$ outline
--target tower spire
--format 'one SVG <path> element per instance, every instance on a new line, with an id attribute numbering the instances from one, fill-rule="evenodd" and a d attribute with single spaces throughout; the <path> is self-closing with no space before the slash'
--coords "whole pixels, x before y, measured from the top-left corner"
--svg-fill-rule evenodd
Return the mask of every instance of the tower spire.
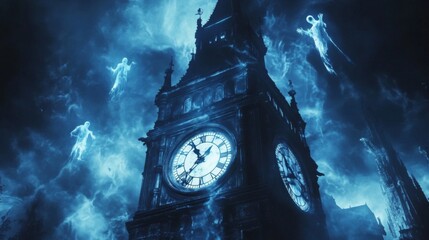
<path id="1" fill-rule="evenodd" d="M 375 122 L 368 122 L 373 141 L 366 139 L 361 139 L 368 151 L 374 155 L 380 176 L 380 181 L 387 204 L 388 222 L 392 235 L 404 240 L 409 239 L 427 239 L 428 233 L 428 229 L 427 220 L 429 216 L 429 204 L 420 186 L 414 177 L 407 170 L 404 164 L 392 146 L 386 138 L 381 130 L 375 126 Z"/>
<path id="2" fill-rule="evenodd" d="M 197 23 L 197 28 L 195 34 L 195 54 L 190 61 L 189 66 L 179 85 L 188 83 L 198 78 L 202 73 L 207 75 L 227 69 L 243 63 L 264 66 L 264 56 L 267 50 L 264 44 L 262 37 L 259 32 L 259 27 L 252 26 L 250 17 L 237 0 L 219 0 L 216 5 L 212 14 L 208 17 L 207 21 L 203 26 L 202 21 L 203 9 L 199 8 L 195 14 L 198 16 Z"/>
<path id="3" fill-rule="evenodd" d="M 161 91 L 169 90 L 171 88 L 172 84 L 171 78 L 174 71 L 173 69 L 174 65 L 173 61 L 173 57 L 171 57 L 171 60 L 169 66 L 165 71 L 164 83 L 161 89 Z"/>
<path id="4" fill-rule="evenodd" d="M 289 89 L 288 93 L 291 97 L 291 101 L 290 106 L 291 104 L 292 109 L 297 110 L 298 110 L 297 105 L 297 103 L 295 99 L 296 91 L 294 89 L 293 85 L 292 80 L 289 80 L 288 83 Z"/>
<path id="5" fill-rule="evenodd" d="M 195 55 L 201 50 L 202 46 L 201 34 L 202 30 L 202 19 L 201 17 L 203 13 L 203 10 L 200 8 L 198 8 L 197 12 L 198 13 L 194 14 L 199 16 L 197 20 L 197 27 L 195 35 L 196 43 L 195 41 L 196 48 L 196 52 L 197 53 L 193 54 L 192 59 L 193 61 L 195 59 Z"/>
<path id="6" fill-rule="evenodd" d="M 296 119 L 297 126 L 296 124 L 295 128 L 300 132 L 301 137 L 304 137 L 304 135 L 306 124 L 299 113 L 299 111 L 295 97 L 296 93 L 293 86 L 292 80 L 290 80 L 288 81 L 289 89 L 288 93 L 291 97 L 291 100 L 290 105 Z"/>

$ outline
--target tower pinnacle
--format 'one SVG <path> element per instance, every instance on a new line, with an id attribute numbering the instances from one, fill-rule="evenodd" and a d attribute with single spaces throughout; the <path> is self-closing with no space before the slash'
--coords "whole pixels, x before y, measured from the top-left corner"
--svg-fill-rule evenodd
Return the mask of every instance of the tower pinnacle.
<path id="1" fill-rule="evenodd" d="M 171 81 L 172 73 L 174 72 L 173 68 L 174 66 L 173 59 L 172 57 L 169 66 L 165 71 L 164 83 L 161 89 L 162 91 L 170 89 L 172 85 Z"/>
<path id="2" fill-rule="evenodd" d="M 374 124 L 370 122 L 370 129 L 372 136 L 372 141 L 364 138 L 360 140 L 375 158 L 380 176 L 380 181 L 383 192 L 386 198 L 389 228 L 393 236 L 403 240 L 413 239 L 414 240 L 427 239 L 428 234 L 427 229 L 427 220 L 429 216 L 429 204 L 419 184 L 414 177 L 410 174 L 392 146 L 386 139 L 382 132 L 376 128 Z"/>

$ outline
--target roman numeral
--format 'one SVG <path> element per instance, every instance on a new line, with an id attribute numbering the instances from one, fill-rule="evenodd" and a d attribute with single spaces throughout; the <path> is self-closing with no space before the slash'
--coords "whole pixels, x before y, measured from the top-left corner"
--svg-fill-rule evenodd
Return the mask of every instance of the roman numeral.
<path id="1" fill-rule="evenodd" d="M 199 178 L 199 186 L 203 185 L 204 183 L 203 177 Z"/>
<path id="2" fill-rule="evenodd" d="M 217 178 L 216 177 L 216 175 L 211 172 L 210 173 L 210 177 L 213 179 Z"/>
<path id="3" fill-rule="evenodd" d="M 186 171 L 183 171 L 182 173 L 178 175 L 179 180 L 180 179 L 184 179 L 186 175 Z"/>
<path id="4" fill-rule="evenodd" d="M 218 146 L 218 148 L 221 148 L 224 144 L 225 146 L 225 142 L 221 142 Z"/>
<path id="5" fill-rule="evenodd" d="M 197 147 L 196 146 L 194 142 L 192 141 L 189 142 L 189 146 L 191 146 L 193 148 Z"/>
<path id="6" fill-rule="evenodd" d="M 220 154 L 220 158 L 223 158 L 228 156 L 229 152 L 223 152 Z"/>
<path id="7" fill-rule="evenodd" d="M 192 176 L 189 176 L 185 179 L 186 178 L 182 179 L 182 182 L 183 186 L 188 185 L 192 182 L 193 178 Z"/>
<path id="8" fill-rule="evenodd" d="M 223 169 L 223 168 L 225 165 L 225 163 L 218 162 L 216 166 L 218 168 Z"/>
<path id="9" fill-rule="evenodd" d="M 200 139 L 202 143 L 206 142 L 206 136 L 204 135 L 200 137 Z"/>

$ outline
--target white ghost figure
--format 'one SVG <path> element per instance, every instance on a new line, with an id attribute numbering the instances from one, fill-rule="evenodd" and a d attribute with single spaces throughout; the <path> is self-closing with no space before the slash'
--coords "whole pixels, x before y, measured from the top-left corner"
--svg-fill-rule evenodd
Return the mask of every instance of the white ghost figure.
<path id="1" fill-rule="evenodd" d="M 109 93 L 112 99 L 117 96 L 119 96 L 123 93 L 124 85 L 127 81 L 127 76 L 128 72 L 131 68 L 132 64 L 133 65 L 137 63 L 133 62 L 129 65 L 128 64 L 128 59 L 124 57 L 122 60 L 122 62 L 117 64 L 116 68 L 108 67 L 106 68 L 109 70 L 114 74 L 115 80 L 114 84 Z"/>
<path id="2" fill-rule="evenodd" d="M 326 29 L 327 26 L 325 22 L 323 22 L 323 14 L 320 13 L 317 20 L 311 15 L 306 16 L 306 21 L 313 26 L 309 29 L 305 30 L 301 28 L 298 28 L 297 31 L 300 34 L 306 35 L 312 38 L 319 53 L 324 65 L 328 72 L 332 74 L 336 74 L 336 73 L 330 62 L 328 55 L 328 43 L 331 42 L 350 63 L 351 61 L 345 53 L 336 45 L 327 32 Z"/>
<path id="3" fill-rule="evenodd" d="M 82 154 L 85 152 L 87 144 L 88 136 L 91 136 L 92 139 L 96 139 L 96 138 L 91 130 L 89 130 L 90 123 L 91 122 L 87 121 L 82 125 L 77 126 L 71 133 L 70 132 L 71 137 L 76 137 L 76 142 L 72 149 L 71 153 L 70 155 L 72 159 L 82 160 Z"/>
<path id="4" fill-rule="evenodd" d="M 421 153 L 429 162 L 429 155 L 428 151 L 424 148 L 420 146 L 418 148 L 419 153 Z"/>

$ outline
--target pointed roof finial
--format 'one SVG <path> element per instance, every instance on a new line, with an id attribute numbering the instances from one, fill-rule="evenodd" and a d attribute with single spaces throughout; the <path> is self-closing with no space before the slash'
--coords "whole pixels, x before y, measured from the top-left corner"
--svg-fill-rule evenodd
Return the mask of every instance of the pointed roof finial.
<path id="1" fill-rule="evenodd" d="M 173 56 L 171 56 L 171 60 L 169 66 L 169 70 L 173 71 L 174 64 L 173 60 Z"/>
<path id="2" fill-rule="evenodd" d="M 201 17 L 203 13 L 203 10 L 200 8 L 198 8 L 197 13 L 194 15 L 198 15 L 199 17 L 197 20 L 197 34 L 198 32 L 202 27 L 202 21 Z M 196 36 L 197 38 L 197 35 Z"/>
<path id="3" fill-rule="evenodd" d="M 292 81 L 290 79 L 288 83 L 290 90 L 288 92 L 289 96 L 290 95 L 293 99 L 296 94 L 296 91 L 294 90 Z"/>
<path id="4" fill-rule="evenodd" d="M 171 57 L 171 62 L 170 60 L 169 66 L 165 71 L 164 85 L 163 86 L 161 89 L 162 90 L 167 90 L 171 88 L 171 77 L 174 70 L 173 69 L 174 65 L 173 61 L 173 57 Z"/>
<path id="5" fill-rule="evenodd" d="M 203 10 L 200 8 L 198 8 L 197 12 L 198 13 L 194 14 L 199 16 L 200 19 L 203 13 Z"/>

